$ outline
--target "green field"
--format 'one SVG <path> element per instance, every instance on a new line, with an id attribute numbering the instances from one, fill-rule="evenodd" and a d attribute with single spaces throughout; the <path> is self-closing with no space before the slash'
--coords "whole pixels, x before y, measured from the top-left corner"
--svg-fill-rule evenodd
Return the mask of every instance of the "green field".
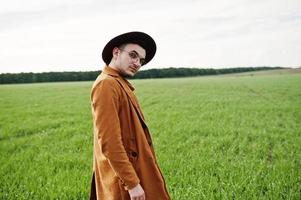
<path id="1" fill-rule="evenodd" d="M 150 128 L 159 163 L 165 176 L 172 200 L 226 199 L 301 199 L 301 73 L 294 74 L 276 74 L 241 76 L 214 76 L 190 78 L 139 80 L 131 81 L 135 87 L 137 95 Z M 89 98 L 92 82 L 75 82 L 71 83 L 53 83 L 10 85 L 0 85 L 0 199 L 88 199 L 92 169 L 92 123 Z"/>

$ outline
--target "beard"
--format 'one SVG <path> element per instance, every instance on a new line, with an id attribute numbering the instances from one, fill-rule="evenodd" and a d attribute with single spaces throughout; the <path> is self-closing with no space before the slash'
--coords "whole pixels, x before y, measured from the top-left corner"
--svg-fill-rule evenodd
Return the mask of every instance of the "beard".
<path id="1" fill-rule="evenodd" d="M 129 74 L 125 72 L 121 72 L 119 73 L 121 77 L 128 79 L 128 78 L 132 78 L 135 74 L 134 72 L 133 75 Z"/>
<path id="2" fill-rule="evenodd" d="M 120 72 L 120 75 L 125 78 L 132 78 L 136 74 L 138 70 L 135 70 L 135 67 L 131 67 L 130 66 Z M 134 70 L 132 69 L 134 68 Z"/>

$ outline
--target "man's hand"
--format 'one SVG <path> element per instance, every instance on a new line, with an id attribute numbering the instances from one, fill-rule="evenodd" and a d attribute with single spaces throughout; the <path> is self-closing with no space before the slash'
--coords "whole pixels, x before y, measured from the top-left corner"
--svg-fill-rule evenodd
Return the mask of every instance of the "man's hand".
<path id="1" fill-rule="evenodd" d="M 129 190 L 128 190 L 131 200 L 145 200 L 145 194 L 143 189 L 139 183 L 138 185 L 133 188 Z"/>

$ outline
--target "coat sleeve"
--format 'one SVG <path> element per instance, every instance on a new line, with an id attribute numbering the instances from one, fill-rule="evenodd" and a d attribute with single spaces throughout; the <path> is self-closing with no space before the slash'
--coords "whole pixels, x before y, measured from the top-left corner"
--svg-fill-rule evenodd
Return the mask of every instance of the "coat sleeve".
<path id="1" fill-rule="evenodd" d="M 120 104 L 120 91 L 118 83 L 113 79 L 104 79 L 96 86 L 94 88 L 91 95 L 92 99 L 92 103 L 94 115 L 94 120 L 99 147 L 100 147 L 102 152 L 109 162 L 116 175 L 120 178 L 126 189 L 130 189 L 134 187 L 139 183 L 139 179 L 128 157 L 126 152 L 122 141 L 120 124 L 119 120 L 118 111 Z"/>

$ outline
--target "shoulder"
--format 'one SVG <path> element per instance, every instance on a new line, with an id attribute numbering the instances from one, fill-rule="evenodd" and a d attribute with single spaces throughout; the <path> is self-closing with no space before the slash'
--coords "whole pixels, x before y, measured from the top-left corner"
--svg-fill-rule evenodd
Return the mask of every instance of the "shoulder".
<path id="1" fill-rule="evenodd" d="M 95 81 L 93 85 L 92 89 L 96 87 L 99 87 L 101 85 L 112 85 L 116 86 L 118 83 L 115 77 L 114 77 L 103 73 L 99 75 Z"/>
<path id="2" fill-rule="evenodd" d="M 116 77 L 111 76 L 106 74 L 102 74 L 98 76 L 94 83 L 92 89 L 91 93 L 92 97 L 93 95 L 96 91 L 104 93 L 108 92 L 119 93 L 120 93 L 121 86 L 120 85 Z"/>

